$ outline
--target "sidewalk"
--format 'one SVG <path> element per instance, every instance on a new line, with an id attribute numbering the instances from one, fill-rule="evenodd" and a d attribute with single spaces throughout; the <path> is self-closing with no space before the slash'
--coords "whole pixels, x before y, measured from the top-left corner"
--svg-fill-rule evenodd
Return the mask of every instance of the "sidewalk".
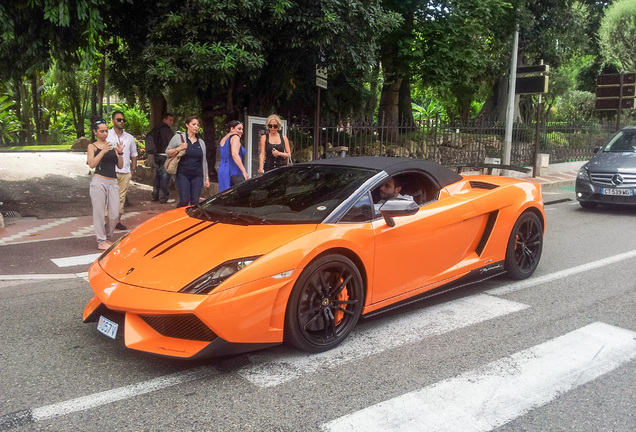
<path id="1" fill-rule="evenodd" d="M 5 228 L 0 230 L 0 246 L 69 238 L 88 237 L 95 236 L 91 216 L 81 216 L 77 217 L 68 217 L 45 219 L 13 217 L 4 217 Z M 130 230 L 160 213 L 175 208 L 174 204 L 162 204 L 150 201 L 144 201 L 134 206 L 134 208 L 122 215 L 121 222 Z M 554 173 L 539 177 L 522 177 L 523 179 L 540 184 L 543 189 L 553 188 L 573 185 L 579 169 Z"/>

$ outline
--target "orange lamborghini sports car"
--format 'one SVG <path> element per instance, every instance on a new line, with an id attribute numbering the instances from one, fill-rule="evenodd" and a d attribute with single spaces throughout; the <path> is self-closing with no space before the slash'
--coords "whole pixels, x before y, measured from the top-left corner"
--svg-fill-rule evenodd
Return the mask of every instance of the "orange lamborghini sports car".
<path id="1" fill-rule="evenodd" d="M 536 270 L 542 251 L 545 217 L 540 187 L 530 182 L 497 176 L 462 176 L 436 163 L 422 160 L 375 157 L 349 157 L 314 161 L 276 169 L 207 199 L 198 205 L 166 211 L 141 225 L 102 254 L 89 270 L 89 280 L 95 296 L 84 309 L 84 322 L 97 322 L 97 330 L 113 339 L 122 337 L 127 348 L 178 358 L 196 358 L 242 352 L 286 342 L 304 351 L 319 352 L 333 348 L 347 337 L 360 317 L 398 304 L 505 273 L 513 279 L 527 278 Z"/>

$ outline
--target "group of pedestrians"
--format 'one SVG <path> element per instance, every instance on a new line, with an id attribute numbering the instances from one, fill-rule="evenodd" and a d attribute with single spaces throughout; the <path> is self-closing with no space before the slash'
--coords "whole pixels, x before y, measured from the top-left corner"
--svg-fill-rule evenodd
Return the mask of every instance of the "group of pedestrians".
<path id="1" fill-rule="evenodd" d="M 138 153 L 134 138 L 124 130 L 125 118 L 121 111 L 116 111 L 112 114 L 113 128 L 109 130 L 105 120 L 95 120 L 92 128 L 97 140 L 88 146 L 87 153 L 88 165 L 95 169 L 90 187 L 90 193 L 93 210 L 93 222 L 99 250 L 106 250 L 112 245 L 111 240 L 115 229 L 127 229 L 120 221 L 128 189 L 137 164 Z M 154 137 L 155 151 L 153 157 L 155 169 L 151 199 L 164 203 L 168 201 L 171 176 L 164 165 L 167 159 L 180 155 L 175 177 L 179 198 L 177 207 L 181 207 L 198 204 L 203 186 L 207 188 L 210 184 L 205 142 L 197 135 L 200 127 L 199 118 L 192 116 L 185 119 L 185 132 L 173 134 L 174 115 L 166 112 L 162 122 L 149 133 Z M 245 128 L 242 122 L 234 120 L 228 123 L 228 132 L 219 142 L 221 156 L 218 171 L 219 193 L 250 178 L 244 164 L 246 150 L 240 142 Z M 280 117 L 274 114 L 266 118 L 267 132 L 261 137 L 258 172 L 262 173 L 287 164 L 291 156 L 289 141 L 281 132 L 282 124 Z"/>

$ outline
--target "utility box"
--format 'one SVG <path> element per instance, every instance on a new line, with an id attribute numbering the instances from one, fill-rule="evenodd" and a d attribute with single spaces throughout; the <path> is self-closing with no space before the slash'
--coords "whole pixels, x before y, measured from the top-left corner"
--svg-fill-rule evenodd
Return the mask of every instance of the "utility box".
<path id="1" fill-rule="evenodd" d="M 536 166 L 538 171 L 535 175 L 536 176 L 540 176 L 546 174 L 547 174 L 549 165 L 549 154 L 537 154 L 537 162 L 535 166 Z"/>

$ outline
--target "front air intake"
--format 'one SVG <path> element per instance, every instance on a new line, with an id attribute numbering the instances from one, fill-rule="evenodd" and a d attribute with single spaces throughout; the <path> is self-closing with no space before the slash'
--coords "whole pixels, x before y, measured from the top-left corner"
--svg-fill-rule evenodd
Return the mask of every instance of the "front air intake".
<path id="1" fill-rule="evenodd" d="M 140 318 L 156 331 L 163 336 L 189 340 L 203 341 L 210 342 L 217 338 L 217 335 L 208 328 L 199 318 L 192 314 L 181 314 L 179 315 L 140 315 Z"/>

